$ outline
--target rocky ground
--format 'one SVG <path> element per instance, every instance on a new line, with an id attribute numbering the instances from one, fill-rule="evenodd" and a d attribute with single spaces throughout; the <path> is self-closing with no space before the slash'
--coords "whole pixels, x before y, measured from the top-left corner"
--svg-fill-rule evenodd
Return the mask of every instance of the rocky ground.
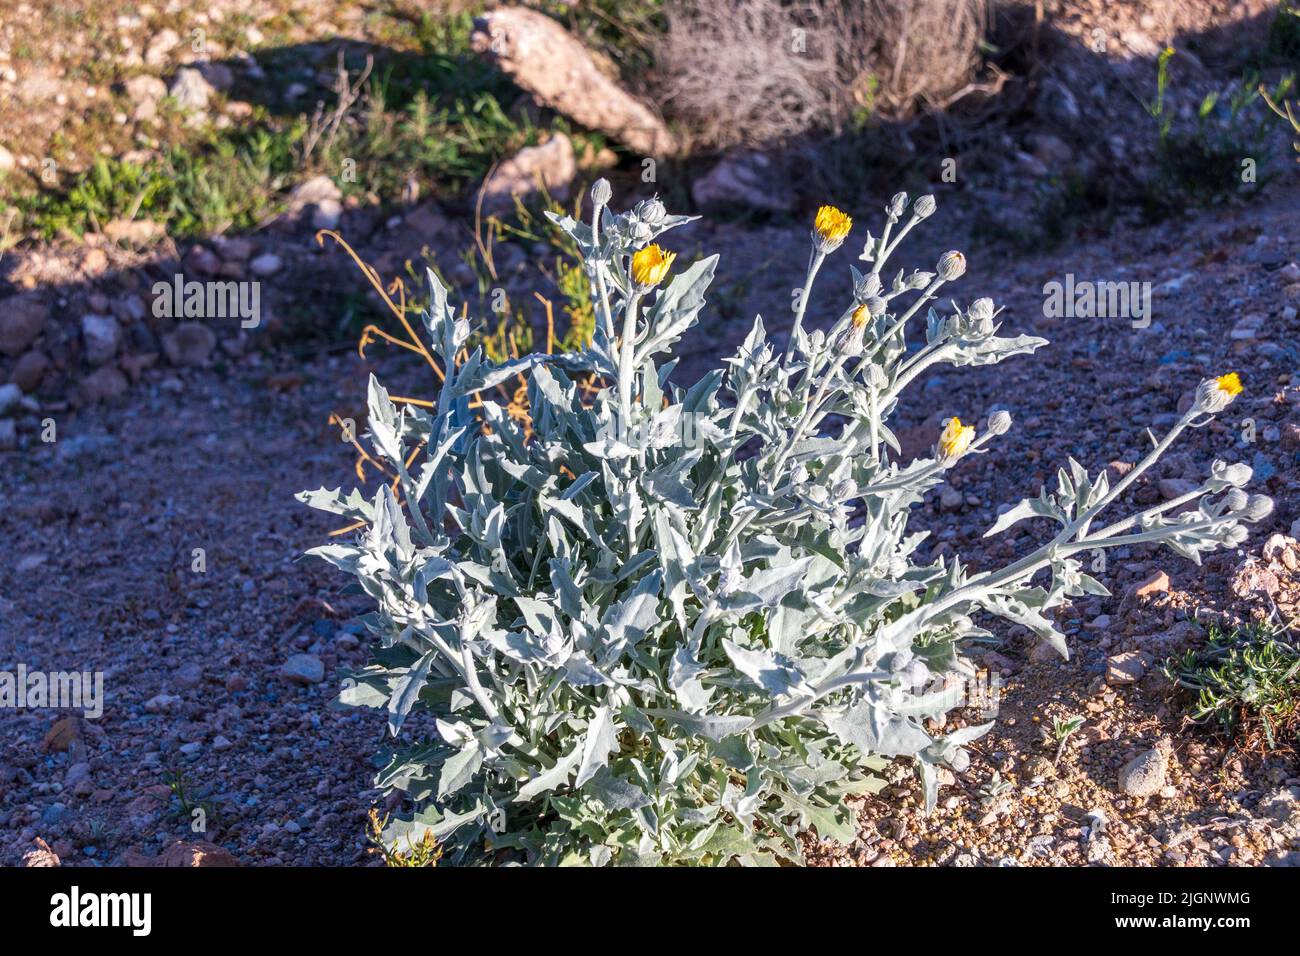
<path id="1" fill-rule="evenodd" d="M 364 382 L 372 369 L 404 395 L 429 391 L 417 363 L 378 342 L 360 359 L 353 348 L 362 323 L 383 320 L 377 298 L 338 246 L 313 240 L 315 229 L 336 226 L 386 280 L 432 261 L 461 290 L 484 280 L 462 254 L 474 244 L 472 207 L 407 196 L 404 203 L 369 202 L 322 176 L 287 185 L 275 216 L 256 230 L 174 241 L 142 220 L 108 223 L 83 239 L 21 243 L 0 264 L 0 669 L 102 671 L 107 699 L 102 717 L 7 709 L 0 719 L 0 864 L 71 862 L 83 864 L 373 864 L 365 835 L 383 721 L 373 714 L 329 708 L 343 672 L 368 656 L 354 616 L 368 609 L 328 567 L 299 559 L 333 527 L 292 498 L 301 489 L 353 483 L 354 450 L 340 439 L 339 419 L 364 423 Z M 995 297 L 1008 331 L 1045 335 L 1052 346 L 992 369 L 945 370 L 915 384 L 896 424 L 906 452 L 921 453 L 952 414 L 974 422 L 1003 407 L 1017 423 L 990 455 L 965 460 L 915 517 L 933 532 L 931 553 L 957 553 L 977 567 L 1021 554 L 1044 530 L 1030 521 L 995 539 L 981 538 L 1004 505 L 1034 494 L 1068 456 L 1119 475 L 1146 451 L 1145 429 L 1170 425 L 1203 376 L 1238 371 L 1246 391 L 1218 422 L 1189 436 L 1125 497 L 1124 507 L 1175 497 L 1217 457 L 1247 462 L 1277 507 L 1239 551 L 1212 556 L 1203 567 L 1141 546 L 1115 553 L 1100 577 L 1114 596 L 1078 602 L 1060 616 L 1073 656 L 1063 663 L 1016 629 L 993 624 L 1001 644 L 969 650 L 986 676 L 1000 678 L 997 727 L 973 746 L 970 769 L 945 778 L 937 811 L 926 817 L 909 767 L 895 766 L 888 790 L 861 803 L 859 840 L 848 847 L 807 843 L 816 865 L 1295 865 L 1300 848 L 1300 766 L 1292 749 L 1252 754 L 1185 722 L 1186 704 L 1159 670 L 1167 655 L 1202 644 L 1210 621 L 1294 623 L 1300 598 L 1300 355 L 1295 344 L 1300 325 L 1300 189 L 1291 170 L 1268 183 L 1263 200 L 1215 206 L 1156 224 L 1131 209 L 1103 240 L 1013 255 L 989 240 L 991 213 L 1023 214 L 1025 183 L 1045 184 L 1088 153 L 1082 133 L 1109 98 L 1120 118 L 1100 151 L 1124 155 L 1139 90 L 1159 38 L 1197 29 L 1176 4 L 1075 4 L 1053 22 L 1078 44 L 1038 87 L 1044 125 L 1000 133 L 1007 164 L 939 189 L 940 213 L 903 248 L 899 265 L 928 269 L 945 248 L 965 248 L 971 267 L 954 294 Z M 213 125 L 240 121 L 240 86 L 219 73 L 189 73 L 178 3 L 112 19 L 116 56 L 134 84 L 88 71 L 95 39 L 50 19 L 58 40 L 44 65 L 22 54 L 38 38 L 31 5 L 2 1 L 0 143 L 31 143 L 8 160 L 28 172 L 71 114 L 122 128 L 109 152 L 157 148 L 173 115 L 150 112 L 169 83 L 200 95 L 200 79 L 221 88 L 201 111 Z M 669 235 L 683 258 L 721 251 L 720 276 L 700 327 L 685 341 L 677 381 L 692 380 L 740 341 L 756 311 L 779 333 L 806 260 L 807 227 L 798 210 L 765 222 L 703 221 Z M 222 57 L 239 74 L 264 33 L 285 45 L 374 26 L 358 14 L 320 22 L 317 3 L 261 4 L 244 19 L 217 3 L 207 14 Z M 152 285 L 180 273 L 188 279 L 259 281 L 264 294 L 259 324 L 246 330 L 233 318 L 189 322 L 156 315 Z M 1052 318 L 1043 307 L 1045 282 L 1079 280 L 1151 283 L 1151 323 L 1138 329 L 1128 318 Z M 557 295 L 530 267 L 555 249 L 520 239 L 499 247 L 490 279 L 538 321 L 532 290 Z M 838 312 L 867 227 L 878 233 L 880 195 L 822 274 L 808 324 Z M 1103 83 L 1084 41 L 1098 29 L 1127 52 Z M 1258 17 L 1262 4 L 1204 4 L 1202 27 Z M 1058 750 L 1052 721 L 1076 715 L 1085 722 Z M 1212 63 L 1220 36 L 1209 30 L 1199 50 Z M 1188 77 L 1206 69 L 1193 54 Z"/>
<path id="2" fill-rule="evenodd" d="M 1068 664 L 1048 658 L 1012 630 L 1002 646 L 973 655 L 1005 680 L 997 730 L 976 744 L 972 768 L 948 781 L 934 816 L 918 813 L 916 787 L 904 767 L 886 796 L 864 803 L 860 843 L 846 849 L 812 848 L 814 860 L 835 864 L 992 863 L 1255 864 L 1296 860 L 1299 772 L 1290 751 L 1258 760 L 1181 724 L 1183 711 L 1153 662 L 1200 639 L 1210 618 L 1295 615 L 1297 551 L 1290 529 L 1299 514 L 1300 381 L 1295 377 L 1300 245 L 1291 233 L 1300 192 L 1277 189 L 1269 206 L 1220 210 L 1079 249 L 1008 263 L 974 261 L 960 291 L 1005 301 L 1008 328 L 1040 331 L 1055 341 L 1037 356 L 989 370 L 944 373 L 924 382 L 904 413 L 904 439 L 926 443 L 949 414 L 978 417 L 1005 406 L 1018 422 L 996 453 L 961 466 L 920 516 L 941 547 L 975 561 L 1005 559 L 1041 531 L 1032 527 L 990 545 L 979 538 L 1001 503 L 1033 492 L 1065 454 L 1119 470 L 1142 452 L 1144 426 L 1168 423 L 1202 376 L 1233 368 L 1247 388 L 1224 422 L 1197 433 L 1130 495 L 1140 504 L 1174 492 L 1218 456 L 1247 461 L 1279 507 L 1239 553 L 1214 556 L 1201 570 L 1172 555 L 1133 548 L 1101 575 L 1116 596 L 1075 605 L 1064 618 L 1075 652 Z M 155 858 L 179 839 L 195 840 L 193 808 L 203 808 L 206 838 L 245 863 L 355 863 L 365 858 L 364 821 L 372 802 L 369 762 L 383 735 L 381 719 L 327 708 L 341 670 L 365 658 L 351 616 L 364 608 L 327 569 L 297 559 L 330 529 L 291 497 L 302 488 L 350 481 L 351 453 L 327 418 L 357 415 L 368 366 L 353 355 L 271 356 L 256 351 L 201 370 L 143 369 L 139 386 L 108 405 L 27 412 L 55 419 L 58 439 L 46 444 L 23 429 L 20 448 L 5 454 L 0 529 L 9 545 L 0 568 L 0 663 L 104 671 L 108 706 L 95 722 L 20 711 L 0 723 L 0 854 L 14 864 L 41 838 L 64 860 L 123 863 Z M 1142 330 L 1118 320 L 1044 318 L 1041 283 L 1066 271 L 1092 276 L 1117 264 L 1155 287 L 1152 326 Z M 776 289 L 792 285 L 803 231 L 757 236 L 700 228 L 702 245 L 723 244 L 724 270 L 784 244 Z M 1156 757 L 1159 783 L 1147 797 L 1124 793 L 1120 768 L 1167 737 Z M 1076 714 L 1087 720 L 1059 757 L 1043 738 L 1051 719 Z M 694 369 L 741 332 L 742 322 L 715 323 Z M 391 362 L 382 375 L 418 391 L 410 363 Z M 1271 570 L 1262 586 L 1240 570 L 1252 558 Z M 1246 418 L 1255 419 L 1254 443 L 1241 439 Z"/>

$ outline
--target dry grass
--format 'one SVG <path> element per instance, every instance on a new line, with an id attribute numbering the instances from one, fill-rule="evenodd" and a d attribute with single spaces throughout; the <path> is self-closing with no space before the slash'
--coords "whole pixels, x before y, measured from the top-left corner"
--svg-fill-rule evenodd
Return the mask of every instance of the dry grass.
<path id="1" fill-rule="evenodd" d="M 779 143 L 813 130 L 839 131 L 855 119 L 877 111 L 902 119 L 922 108 L 945 105 L 970 84 L 980 64 L 990 0 L 686 0 L 668 13 L 668 29 L 655 50 L 654 90 L 666 114 L 683 126 L 695 149 Z"/>

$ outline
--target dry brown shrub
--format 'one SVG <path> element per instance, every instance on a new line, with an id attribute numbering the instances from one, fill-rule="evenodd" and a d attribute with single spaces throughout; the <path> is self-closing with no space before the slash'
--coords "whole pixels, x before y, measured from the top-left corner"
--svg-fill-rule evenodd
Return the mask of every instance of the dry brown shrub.
<path id="1" fill-rule="evenodd" d="M 778 143 L 812 130 L 839 131 L 856 117 L 875 111 L 903 119 L 923 107 L 942 107 L 969 86 L 979 67 L 991 0 L 685 0 L 668 8 L 668 29 L 655 49 L 654 90 L 665 113 L 682 126 L 697 149 Z"/>

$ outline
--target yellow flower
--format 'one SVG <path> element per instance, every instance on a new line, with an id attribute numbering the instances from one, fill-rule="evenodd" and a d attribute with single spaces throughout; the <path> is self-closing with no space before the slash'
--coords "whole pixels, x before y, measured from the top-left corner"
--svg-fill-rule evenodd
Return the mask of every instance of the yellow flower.
<path id="1" fill-rule="evenodd" d="M 667 274 L 676 257 L 676 253 L 666 252 L 656 244 L 651 244 L 633 254 L 631 270 L 633 279 L 637 285 L 646 288 L 652 287 L 660 283 Z"/>
<path id="2" fill-rule="evenodd" d="M 834 207 L 827 205 L 819 208 L 814 221 L 814 233 L 826 247 L 836 247 L 844 241 L 851 229 L 852 223 L 851 217 Z"/>
<path id="3" fill-rule="evenodd" d="M 1243 388 L 1238 374 L 1234 372 L 1226 374 L 1215 379 L 1215 384 L 1218 390 L 1226 394 L 1229 398 L 1233 398 L 1237 395 L 1242 392 Z"/>
<path id="4" fill-rule="evenodd" d="M 860 304 L 853 310 L 851 318 L 853 329 L 863 329 L 871 317 L 869 310 L 866 304 Z"/>
<path id="5" fill-rule="evenodd" d="M 940 458 L 945 460 L 957 458 L 964 453 L 970 445 L 975 435 L 975 428 L 971 426 L 964 426 L 958 417 L 949 419 L 939 439 L 939 448 Z"/>

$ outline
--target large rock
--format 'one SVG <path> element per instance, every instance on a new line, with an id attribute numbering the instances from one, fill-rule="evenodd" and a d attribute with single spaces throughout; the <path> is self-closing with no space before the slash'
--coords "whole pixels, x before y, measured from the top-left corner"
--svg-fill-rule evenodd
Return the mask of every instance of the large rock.
<path id="1" fill-rule="evenodd" d="M 102 365 L 114 358 L 120 346 L 122 338 L 122 329 L 114 317 L 105 315 L 87 314 L 81 318 L 81 328 L 86 360 L 91 364 L 97 366 Z"/>
<path id="2" fill-rule="evenodd" d="M 1172 745 L 1168 739 L 1162 739 L 1151 749 L 1141 754 L 1128 763 L 1120 770 L 1119 779 L 1120 788 L 1125 794 L 1136 797 L 1149 797 L 1159 793 L 1165 784 L 1169 757 L 1172 751 Z"/>
<path id="3" fill-rule="evenodd" d="M 170 94 L 182 109 L 194 111 L 202 111 L 208 108 L 210 99 L 217 92 L 199 70 L 187 67 L 178 71 L 169 89 Z"/>
<path id="4" fill-rule="evenodd" d="M 661 119 L 646 106 L 628 93 L 600 69 L 586 47 L 549 16 L 523 7 L 507 7 L 487 12 L 475 21 L 471 41 L 474 49 L 491 60 L 540 103 L 590 128 L 600 130 L 644 155 L 658 157 L 674 154 L 680 146 Z"/>
<path id="5" fill-rule="evenodd" d="M 114 365 L 104 365 L 82 380 L 79 387 L 79 392 L 82 402 L 86 404 L 94 404 L 99 402 L 108 401 L 121 395 L 127 391 L 128 381 L 122 372 Z"/>
<path id="6" fill-rule="evenodd" d="M 108 221 L 103 227 L 103 233 L 109 240 L 139 246 L 147 245 L 161 238 L 165 233 L 165 227 L 160 223 L 149 220 L 130 220 L 121 218 Z"/>
<path id="7" fill-rule="evenodd" d="M 557 132 L 544 144 L 523 149 L 497 166 L 482 186 L 484 208 L 490 212 L 497 212 L 513 208 L 514 197 L 525 198 L 543 189 L 558 201 L 567 201 L 577 168 L 573 147 L 569 137 Z"/>
<path id="8" fill-rule="evenodd" d="M 126 93 L 133 105 L 132 118 L 138 122 L 147 121 L 156 118 L 158 103 L 167 93 L 166 84 L 158 77 L 147 75 L 140 75 L 128 79 L 124 85 Z"/>
<path id="9" fill-rule="evenodd" d="M 162 867 L 237 867 L 241 864 L 228 850 L 204 840 L 178 842 L 169 847 L 158 857 L 156 865 Z"/>
<path id="10" fill-rule="evenodd" d="M 794 207 L 794 197 L 785 178 L 776 176 L 770 159 L 766 154 L 755 152 L 737 152 L 723 157 L 708 173 L 696 180 L 692 186 L 692 195 L 696 203 L 703 208 L 740 208 L 785 213 Z"/>
<path id="11" fill-rule="evenodd" d="M 17 384 L 9 383 L 10 384 L 0 385 L 0 415 L 6 414 L 20 405 L 23 397 L 22 389 Z"/>
<path id="12" fill-rule="evenodd" d="M 340 189 L 329 176 L 319 175 L 300 184 L 291 192 L 287 211 L 289 215 L 296 215 L 310 208 L 313 227 L 319 229 L 334 228 L 338 223 L 342 210 Z"/>
<path id="13" fill-rule="evenodd" d="M 1127 651 L 1107 658 L 1106 682 L 1113 684 L 1130 684 L 1135 683 L 1143 677 L 1154 659 L 1152 655 L 1143 651 Z"/>
<path id="14" fill-rule="evenodd" d="M 216 344 L 216 336 L 208 326 L 200 322 L 190 321 L 180 323 L 175 330 L 163 336 L 163 348 L 168 359 L 174 366 L 199 366 L 207 361 Z"/>
<path id="15" fill-rule="evenodd" d="M 308 205 L 328 199 L 337 200 L 341 198 L 341 192 L 339 188 L 329 176 L 319 175 L 305 181 L 294 188 L 290 195 L 289 208 L 300 209 Z"/>
<path id="16" fill-rule="evenodd" d="M 305 685 L 319 683 L 324 677 L 324 664 L 316 655 L 305 653 L 293 654 L 280 668 L 281 676 L 290 682 Z"/>
<path id="17" fill-rule="evenodd" d="M 49 868 L 62 866 L 60 859 L 43 839 L 36 838 L 34 848 L 24 853 L 22 860 L 23 866 L 27 868 Z"/>
<path id="18" fill-rule="evenodd" d="M 0 300 L 0 353 L 11 356 L 21 355 L 42 330 L 48 315 L 48 306 L 38 294 L 30 292 Z"/>
<path id="19" fill-rule="evenodd" d="M 169 54 L 181 44 L 181 39 L 177 32 L 170 28 L 165 28 L 154 34 L 146 49 L 144 58 L 146 65 L 157 66 L 167 61 Z"/>

